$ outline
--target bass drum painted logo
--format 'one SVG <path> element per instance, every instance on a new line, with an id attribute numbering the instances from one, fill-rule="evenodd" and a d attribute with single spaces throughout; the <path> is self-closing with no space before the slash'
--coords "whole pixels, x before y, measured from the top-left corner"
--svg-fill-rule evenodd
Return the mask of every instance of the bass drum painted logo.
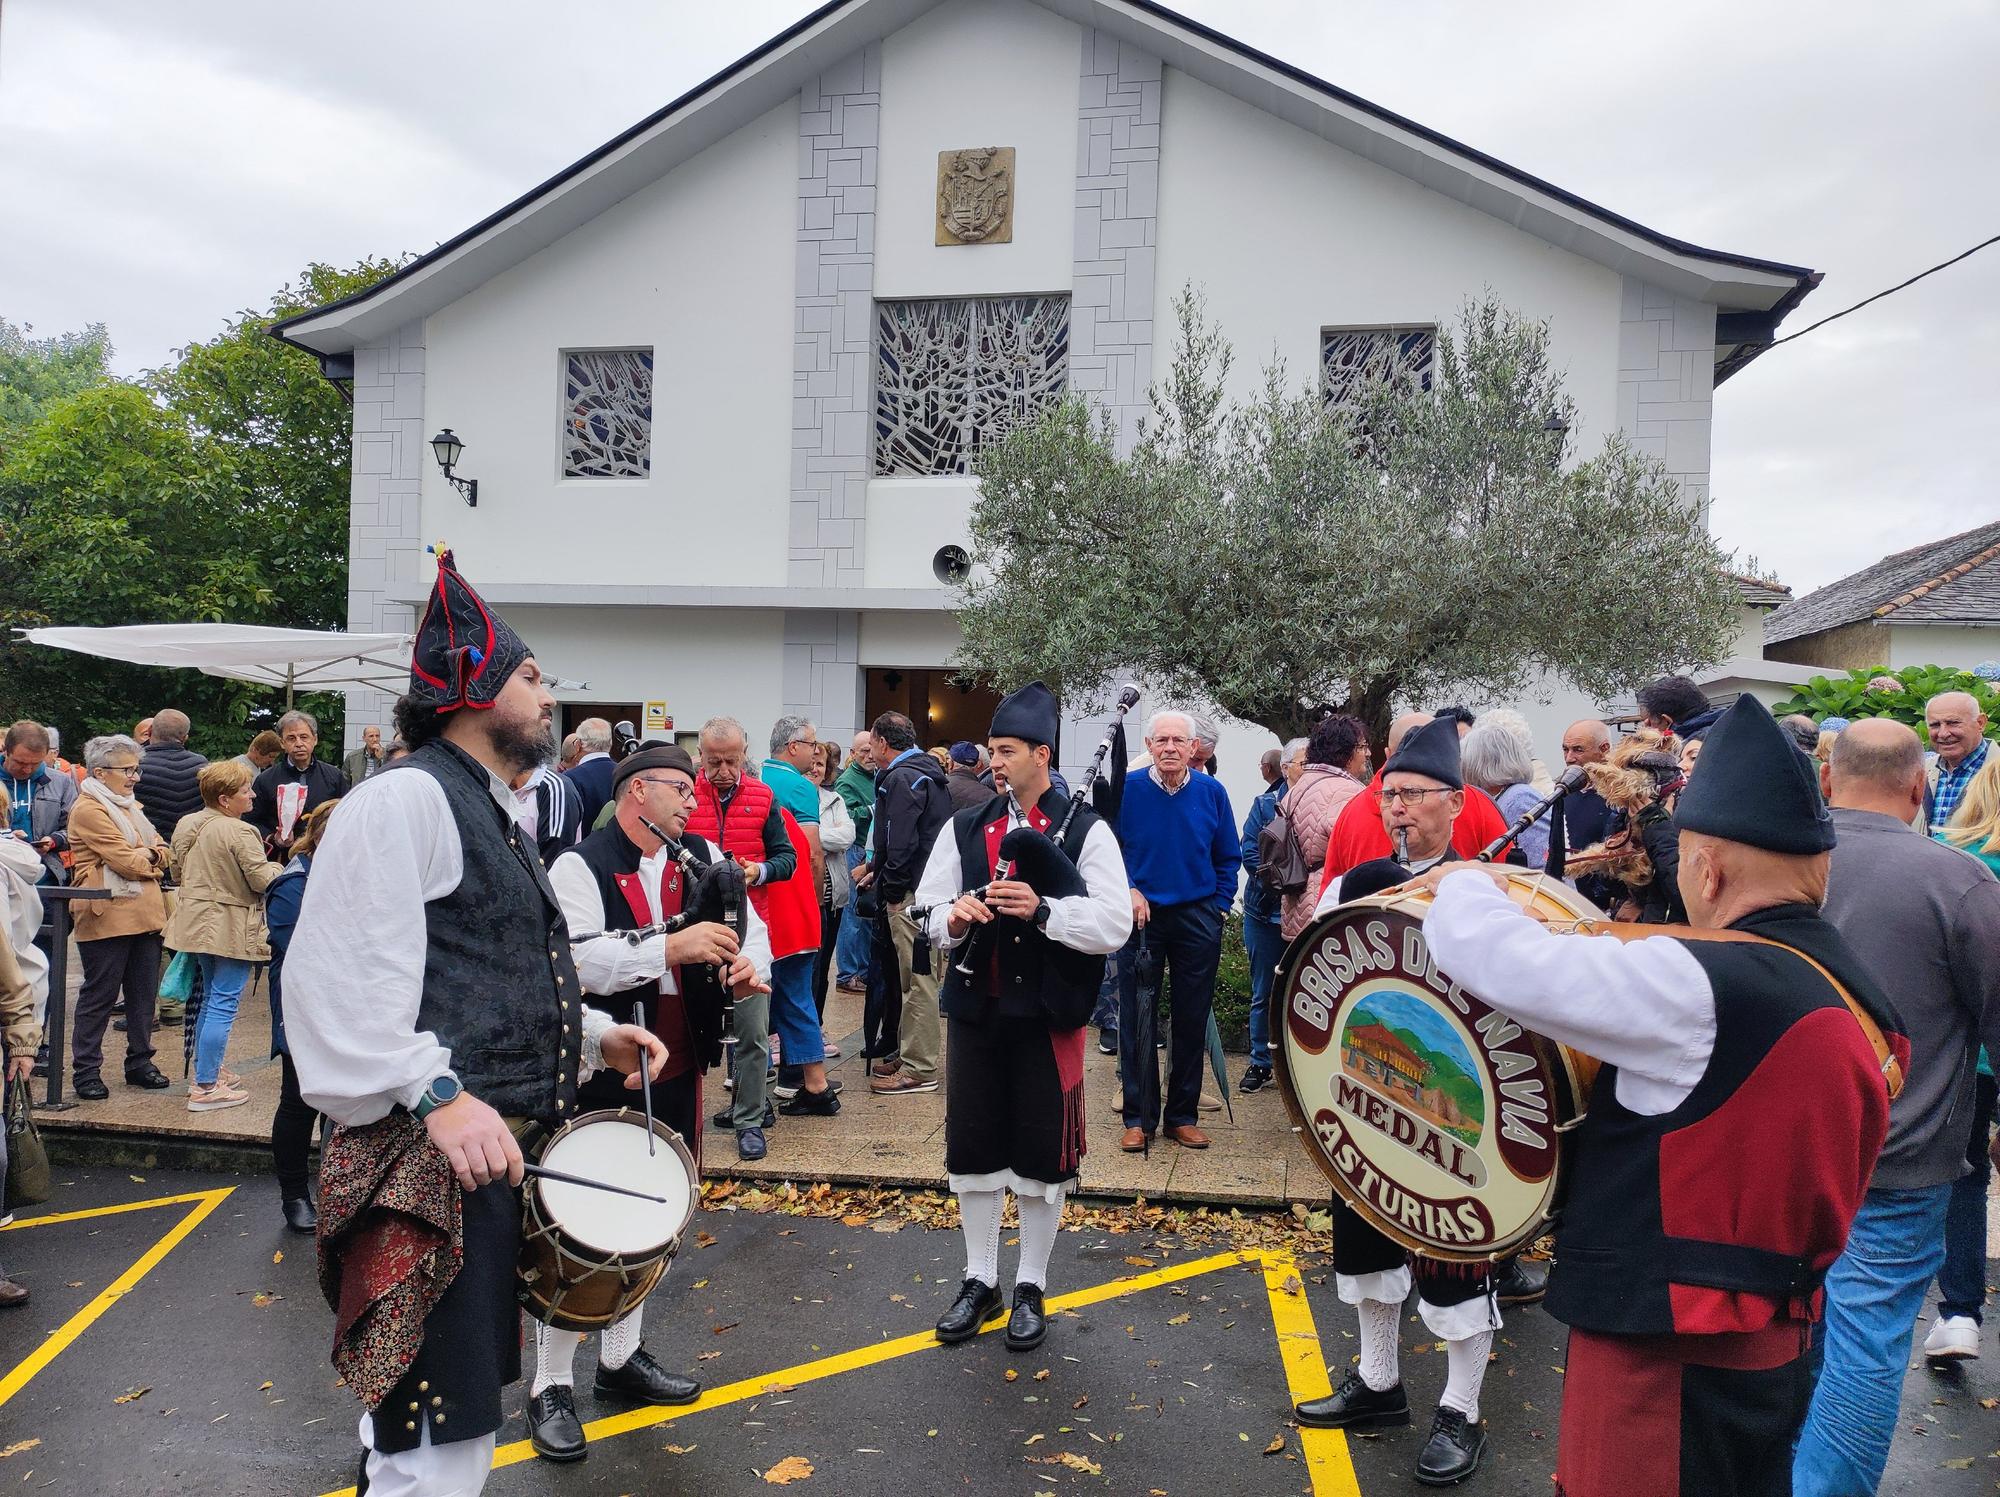
<path id="1" fill-rule="evenodd" d="M 1283 1092 L 1309 1149 L 1344 1201 L 1392 1238 L 1434 1259 L 1481 1260 L 1514 1252 L 1544 1231 L 1560 1202 L 1563 1127 L 1578 1117 L 1592 1062 L 1512 1022 L 1445 974 L 1432 961 L 1420 927 L 1428 896 L 1403 894 L 1358 901 L 1322 916 L 1293 943 L 1281 968 Z"/>

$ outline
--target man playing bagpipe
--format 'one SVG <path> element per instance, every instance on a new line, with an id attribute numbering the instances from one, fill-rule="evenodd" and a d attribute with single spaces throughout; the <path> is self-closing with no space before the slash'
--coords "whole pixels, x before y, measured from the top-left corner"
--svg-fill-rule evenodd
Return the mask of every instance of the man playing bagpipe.
<path id="1" fill-rule="evenodd" d="M 946 1167 L 960 1210 L 967 1249 L 967 1273 L 958 1297 L 937 1324 L 937 1336 L 947 1344 L 965 1341 L 1003 1313 L 997 1282 L 1004 1192 L 1014 1191 L 1020 1214 L 1020 1255 L 1006 1340 L 1010 1350 L 1032 1349 L 1047 1332 L 1043 1293 L 1065 1190 L 1076 1180 L 1084 1147 L 1083 1081 L 1085 1028 L 1102 982 L 1106 955 L 1121 948 L 1130 931 L 1131 908 L 1124 862 L 1109 824 L 1051 788 L 1050 760 L 1059 727 L 1054 694 L 1037 681 L 1002 700 L 989 739 L 996 795 L 981 805 L 960 810 L 945 824 L 932 847 L 914 903 L 929 910 L 925 924 L 936 961 L 948 963 L 940 1004 L 948 1026 L 946 1077 Z"/>
<path id="2" fill-rule="evenodd" d="M 642 747 L 617 764 L 612 783 L 613 819 L 556 860 L 549 872 L 570 932 L 577 971 L 590 1007 L 629 1019 L 635 1001 L 643 1008 L 647 1029 L 665 1041 L 669 1057 L 653 1094 L 658 1117 L 679 1133 L 700 1166 L 701 1073 L 720 1060 L 725 1002 L 768 991 L 771 955 L 766 928 L 745 894 L 741 868 L 701 838 L 684 832 L 695 797 L 696 766 L 684 749 L 667 745 Z M 548 1460 L 582 1460 L 588 1451 L 574 1399 L 572 1363 L 583 1334 L 537 1323 L 537 1366 L 526 1417 L 534 1450 Z M 643 1304 L 601 1333 L 594 1387 L 598 1396 L 638 1405 L 685 1404 L 701 1395 L 697 1379 L 663 1367 L 642 1345 Z M 579 1088 L 579 1111 L 627 1106 L 631 1097 L 611 1078 L 597 1077 Z M 618 933 L 652 928 L 686 912 L 690 919 L 675 932 L 654 932 L 635 942 Z M 742 938 L 722 917 L 727 904 L 747 920 Z"/>

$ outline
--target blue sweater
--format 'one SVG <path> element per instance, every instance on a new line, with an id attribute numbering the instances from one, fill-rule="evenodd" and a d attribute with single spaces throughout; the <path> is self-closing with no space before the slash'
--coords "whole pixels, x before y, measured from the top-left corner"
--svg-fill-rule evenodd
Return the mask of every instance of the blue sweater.
<path id="1" fill-rule="evenodd" d="M 1118 829 L 1130 881 L 1152 905 L 1174 905 L 1209 898 L 1226 908 L 1234 902 L 1241 859 L 1237 829 L 1227 793 L 1217 778 L 1194 771 L 1176 794 L 1170 795 L 1156 783 L 1149 769 L 1132 775 L 1125 782 Z"/>

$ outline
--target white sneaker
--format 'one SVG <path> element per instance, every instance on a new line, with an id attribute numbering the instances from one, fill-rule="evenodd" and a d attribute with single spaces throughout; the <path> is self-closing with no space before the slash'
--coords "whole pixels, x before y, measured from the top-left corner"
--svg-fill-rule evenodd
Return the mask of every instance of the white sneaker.
<path id="1" fill-rule="evenodd" d="M 1939 1317 L 1933 1325 L 1924 1344 L 1924 1357 L 1934 1360 L 1966 1360 L 1979 1358 L 1980 1324 L 1970 1317 L 1962 1316 Z"/>

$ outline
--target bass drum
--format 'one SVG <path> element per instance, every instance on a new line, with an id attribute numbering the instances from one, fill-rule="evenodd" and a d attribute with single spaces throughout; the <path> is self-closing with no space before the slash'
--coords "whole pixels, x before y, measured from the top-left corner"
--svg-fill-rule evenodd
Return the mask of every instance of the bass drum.
<path id="1" fill-rule="evenodd" d="M 1390 890 L 1342 905 L 1311 923 L 1288 948 L 1278 974 L 1282 1008 L 1280 1088 L 1297 1129 L 1338 1196 L 1379 1230 L 1422 1256 L 1451 1261 L 1488 1261 L 1513 1255 L 1548 1230 L 1563 1200 L 1568 1132 L 1584 1117 L 1598 1062 L 1513 1023 L 1437 967 L 1430 957 L 1421 924 L 1433 898 L 1427 890 Z M 1514 902 L 1558 928 L 1602 919 L 1601 914 L 1566 885 L 1536 873 L 1511 877 Z"/>
<path id="2" fill-rule="evenodd" d="M 664 1204 L 531 1175 L 524 1183 L 522 1219 L 523 1241 L 517 1269 L 517 1298 L 531 1316 L 555 1328 L 574 1331 L 599 1330 L 618 1321 L 652 1291 L 676 1255 L 692 1218 L 699 1187 L 695 1162 L 677 1132 L 653 1119 L 650 1151 L 645 1117 L 628 1109 L 596 1111 L 571 1120 L 551 1136 L 536 1163 L 585 1179 L 597 1180 L 664 1198 Z"/>

